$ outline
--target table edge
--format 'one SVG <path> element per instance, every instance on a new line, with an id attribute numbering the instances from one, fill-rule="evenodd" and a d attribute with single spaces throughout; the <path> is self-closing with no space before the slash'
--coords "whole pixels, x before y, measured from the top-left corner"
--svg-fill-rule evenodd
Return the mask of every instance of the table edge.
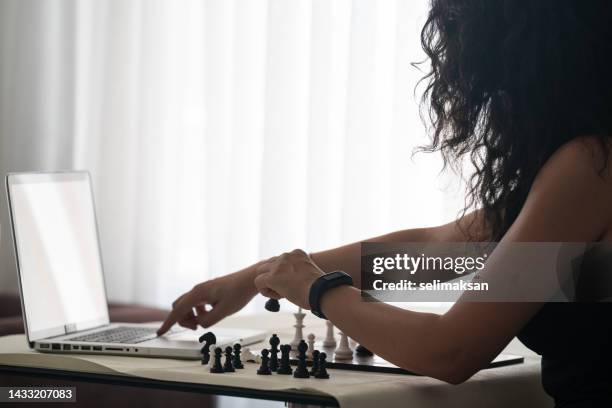
<path id="1" fill-rule="evenodd" d="M 0 364 L 0 372 L 20 374 L 29 376 L 48 377 L 91 382 L 99 382 L 107 384 L 127 386 L 137 386 L 160 389 L 164 389 L 187 392 L 195 392 L 206 394 L 288 402 L 311 405 L 321 405 L 335 407 L 339 407 L 338 401 L 332 396 L 319 395 L 307 393 L 300 393 L 299 390 L 294 391 L 280 390 L 262 390 L 242 387 L 171 381 L 151 379 L 142 377 L 83 372 L 45 368 L 6 365 Z"/>

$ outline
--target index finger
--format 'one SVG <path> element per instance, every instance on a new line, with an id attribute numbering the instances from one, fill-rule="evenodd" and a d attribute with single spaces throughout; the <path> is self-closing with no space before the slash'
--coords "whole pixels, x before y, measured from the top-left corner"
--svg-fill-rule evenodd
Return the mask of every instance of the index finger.
<path id="1" fill-rule="evenodd" d="M 186 314 L 191 310 L 196 303 L 195 294 L 194 290 L 192 290 L 179 299 L 173 307 L 172 311 L 169 314 L 158 330 L 156 335 L 160 336 L 167 332 L 172 326 Z"/>

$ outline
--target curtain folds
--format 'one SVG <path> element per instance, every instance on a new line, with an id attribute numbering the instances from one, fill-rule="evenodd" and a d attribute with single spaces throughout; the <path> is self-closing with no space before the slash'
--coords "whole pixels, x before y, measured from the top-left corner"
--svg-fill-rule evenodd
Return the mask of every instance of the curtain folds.
<path id="1" fill-rule="evenodd" d="M 314 251 L 398 229 L 440 223 L 452 219 L 463 205 L 456 177 L 442 174 L 439 155 L 418 154 L 412 158 L 412 149 L 428 141 L 418 110 L 419 95 L 413 91 L 422 74 L 410 64 L 423 59 L 418 37 L 427 12 L 426 0 L 295 0 L 0 0 L 0 171 L 89 169 L 93 176 L 108 295 L 113 300 L 168 306 L 173 299 L 199 281 L 230 272 L 257 260 L 296 247 Z M 1 200 L 0 284 L 4 290 L 16 290 L 14 262 L 5 200 Z"/>

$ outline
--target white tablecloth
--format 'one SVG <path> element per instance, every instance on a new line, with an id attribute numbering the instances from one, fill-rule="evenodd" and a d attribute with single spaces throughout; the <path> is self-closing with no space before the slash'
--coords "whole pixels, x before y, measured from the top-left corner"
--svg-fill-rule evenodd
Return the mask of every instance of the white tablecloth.
<path id="1" fill-rule="evenodd" d="M 329 369 L 331 380 L 313 379 L 296 379 L 291 376 L 256 376 L 257 364 L 246 364 L 246 369 L 230 374 L 211 374 L 196 361 L 133 357 L 90 355 L 84 356 L 40 353 L 29 350 L 24 335 L 13 335 L 0 338 L 0 364 L 8 365 L 69 370 L 105 374 L 126 375 L 161 380 L 231 386 L 262 390 L 299 390 L 303 392 L 331 395 L 344 407 L 518 407 L 549 407 L 553 405 L 551 399 L 541 389 L 539 359 L 532 355 L 526 356 L 525 363 L 492 369 L 483 370 L 461 385 L 455 386 L 427 377 L 363 372 Z M 290 341 L 292 316 L 284 314 L 267 314 L 253 317 L 244 316 L 226 319 L 220 326 L 231 327 L 256 327 L 278 333 L 284 342 Z M 325 333 L 321 320 L 311 318 L 306 320 L 305 334 L 312 332 L 321 336 Z"/>

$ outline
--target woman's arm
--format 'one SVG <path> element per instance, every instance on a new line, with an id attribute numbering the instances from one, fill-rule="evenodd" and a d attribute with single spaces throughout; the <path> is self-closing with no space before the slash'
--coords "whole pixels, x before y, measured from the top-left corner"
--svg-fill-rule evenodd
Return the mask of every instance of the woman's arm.
<path id="1" fill-rule="evenodd" d="M 453 383 L 461 383 L 490 362 L 522 328 L 542 305 L 537 303 L 483 303 L 459 301 L 444 315 L 413 312 L 397 308 L 383 303 L 363 302 L 357 289 L 345 286 L 328 290 L 321 299 L 321 307 L 326 316 L 347 335 L 389 361 L 412 371 Z M 611 225 L 612 189 L 609 174 L 599 174 L 599 168 L 591 153 L 582 143 L 577 141 L 569 144 L 556 153 L 543 168 L 533 185 L 524 207 L 502 242 L 591 242 L 600 239 Z M 255 283 L 261 293 L 284 297 L 304 308 L 309 308 L 308 293 L 311 283 L 323 273 L 303 252 L 295 251 L 260 266 Z M 492 256 L 486 267 L 491 273 L 512 260 Z"/>
<path id="2" fill-rule="evenodd" d="M 180 296 L 172 305 L 172 310 L 158 330 L 158 335 L 163 335 L 176 323 L 187 328 L 196 329 L 198 325 L 209 327 L 229 315 L 236 312 L 246 305 L 258 292 L 253 282 L 257 275 L 257 268 L 268 261 L 262 261 L 240 271 L 195 285 L 193 289 Z M 474 236 L 481 236 L 485 234 L 479 212 L 475 211 L 458 220 L 442 226 L 427 228 L 405 230 L 370 239 L 369 241 L 388 242 L 464 241 L 468 233 Z M 312 254 L 312 258 L 321 269 L 328 272 L 335 270 L 342 270 L 351 274 L 357 287 L 360 287 L 360 242 L 333 249 Z M 274 293 L 265 292 L 273 297 Z M 213 306 L 207 310 L 206 305 Z"/>
<path id="3" fill-rule="evenodd" d="M 490 235 L 484 226 L 485 224 L 480 210 L 476 210 L 455 221 L 440 226 L 425 228 L 410 229 L 399 231 L 366 240 L 370 242 L 463 242 L 471 240 L 476 241 L 486 241 L 490 240 Z M 336 248 L 311 254 L 310 256 L 320 269 L 326 272 L 341 270 L 352 276 L 356 288 L 361 288 L 360 258 L 361 254 L 360 241 Z"/>

